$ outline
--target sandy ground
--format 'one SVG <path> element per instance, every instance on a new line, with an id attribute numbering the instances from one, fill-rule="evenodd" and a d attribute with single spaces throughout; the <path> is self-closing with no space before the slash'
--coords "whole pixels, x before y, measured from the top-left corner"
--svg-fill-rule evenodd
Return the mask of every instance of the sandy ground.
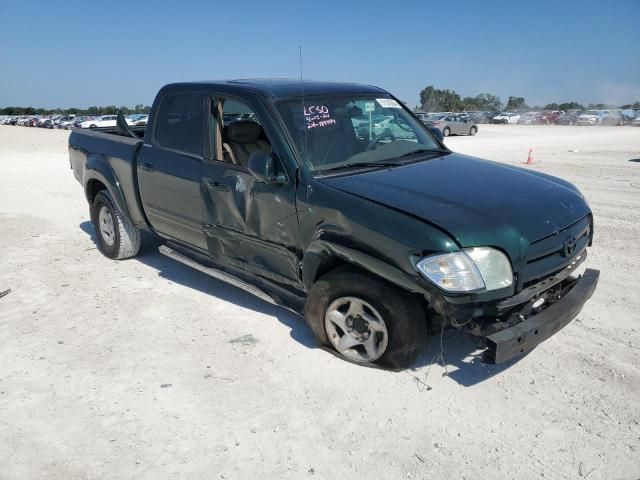
<path id="1" fill-rule="evenodd" d="M 441 340 L 447 371 L 433 360 L 440 350 L 440 337 L 433 338 L 412 370 L 396 373 L 354 366 L 318 349 L 302 319 L 159 255 L 155 239 L 147 239 L 139 258 L 121 262 L 108 261 L 96 250 L 84 195 L 68 167 L 65 132 L 0 125 L 0 290 L 13 289 L 0 302 L 0 480 L 11 479 L 308 478 L 631 479 L 640 478 L 640 276 L 640 127 L 481 126 L 478 136 L 450 138 L 446 142 L 456 151 L 515 164 L 523 163 L 531 146 L 538 164 L 527 167 L 563 177 L 580 186 L 595 212 L 596 236 L 588 264 L 602 271 L 599 288 L 580 316 L 565 329 L 520 360 L 499 367 L 478 363 L 472 343 L 458 332 L 446 332 Z"/>

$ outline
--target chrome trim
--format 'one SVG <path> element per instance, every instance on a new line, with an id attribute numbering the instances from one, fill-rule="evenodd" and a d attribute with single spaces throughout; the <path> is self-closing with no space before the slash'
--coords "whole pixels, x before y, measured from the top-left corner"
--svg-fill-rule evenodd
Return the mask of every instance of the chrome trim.
<path id="1" fill-rule="evenodd" d="M 586 259 L 587 255 L 587 250 L 586 248 L 576 255 L 575 255 L 570 263 L 557 273 L 546 278 L 526 288 L 514 296 L 500 302 L 496 306 L 499 311 L 508 309 L 526 302 L 535 296 L 547 290 L 561 282 L 571 275 Z"/>
<path id="2" fill-rule="evenodd" d="M 176 251 L 165 245 L 159 246 L 159 252 L 164 255 L 219 280 L 241 289 L 271 304 L 279 305 L 271 296 L 254 286 L 232 275 L 217 269 L 206 266 Z"/>

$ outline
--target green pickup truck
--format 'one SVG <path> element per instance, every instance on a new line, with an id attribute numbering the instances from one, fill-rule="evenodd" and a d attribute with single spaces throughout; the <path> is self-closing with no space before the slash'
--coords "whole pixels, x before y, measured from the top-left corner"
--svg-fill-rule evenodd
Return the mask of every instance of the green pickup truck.
<path id="1" fill-rule="evenodd" d="M 130 127 L 120 115 L 116 128 L 72 131 L 68 142 L 73 173 L 84 188 L 101 253 L 116 260 L 138 254 L 141 230 L 151 231 L 166 240 L 161 253 L 269 301 L 303 314 L 319 343 L 331 347 L 349 361 L 400 369 L 412 365 L 428 334 L 449 327 L 462 328 L 486 342 L 486 361 L 500 363 L 527 352 L 568 324 L 577 315 L 596 287 L 600 272 L 583 267 L 593 237 L 593 215 L 585 199 L 574 185 L 549 175 L 454 153 L 390 93 L 369 85 L 281 80 L 235 80 L 170 84 L 160 89 L 145 127 Z M 372 123 L 383 117 L 389 128 L 377 129 Z"/>

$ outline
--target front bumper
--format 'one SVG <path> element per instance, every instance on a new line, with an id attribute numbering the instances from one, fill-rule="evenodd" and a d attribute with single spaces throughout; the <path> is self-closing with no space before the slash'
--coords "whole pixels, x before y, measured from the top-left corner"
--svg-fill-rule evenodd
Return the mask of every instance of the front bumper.
<path id="1" fill-rule="evenodd" d="M 502 363 L 528 351 L 556 333 L 573 320 L 581 310 L 585 303 L 592 295 L 597 285 L 599 277 L 599 270 L 587 269 L 566 294 L 559 300 L 539 313 L 528 317 L 523 321 L 511 327 L 501 330 L 486 337 L 487 350 L 484 359 L 490 363 Z"/>

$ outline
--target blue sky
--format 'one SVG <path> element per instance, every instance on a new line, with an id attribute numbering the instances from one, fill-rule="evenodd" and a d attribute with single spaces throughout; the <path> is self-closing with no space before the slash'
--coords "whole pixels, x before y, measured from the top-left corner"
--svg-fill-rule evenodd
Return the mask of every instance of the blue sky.
<path id="1" fill-rule="evenodd" d="M 559 101 L 622 103 L 640 100 L 640 1 L 461 1 L 304 1 L 125 1 L 0 1 L 0 106 L 15 105 L 49 107 L 150 104 L 158 88 L 169 82 L 207 79 L 261 77 L 298 77 L 298 45 L 303 45 L 304 78 L 364 82 L 384 87 L 412 106 L 417 105 L 419 92 L 427 84 L 454 89 L 463 96 L 487 92 L 499 95 L 505 102 L 509 95 L 524 96 L 530 105 Z"/>

